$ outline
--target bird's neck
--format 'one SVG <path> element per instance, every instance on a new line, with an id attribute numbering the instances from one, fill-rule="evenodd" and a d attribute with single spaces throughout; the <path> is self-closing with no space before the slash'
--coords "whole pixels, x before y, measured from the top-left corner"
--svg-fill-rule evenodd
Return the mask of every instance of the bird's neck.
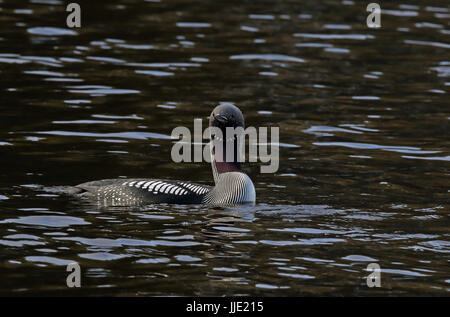
<path id="1" fill-rule="evenodd" d="M 238 145 L 238 143 L 235 138 L 234 140 L 228 142 L 222 141 L 212 141 L 211 144 L 212 147 L 211 152 L 211 161 L 215 182 L 217 183 L 218 179 L 218 175 L 229 172 L 242 172 L 239 158 L 241 152 Z"/>

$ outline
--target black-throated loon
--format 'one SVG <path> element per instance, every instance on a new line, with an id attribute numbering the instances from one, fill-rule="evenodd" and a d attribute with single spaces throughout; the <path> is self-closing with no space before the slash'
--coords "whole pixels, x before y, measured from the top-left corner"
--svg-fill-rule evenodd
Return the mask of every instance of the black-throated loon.
<path id="1" fill-rule="evenodd" d="M 97 201 L 100 206 L 131 206 L 158 203 L 187 204 L 196 204 L 201 203 L 215 205 L 246 204 L 254 204 L 256 198 L 254 185 L 248 175 L 242 172 L 238 157 L 240 153 L 237 143 L 237 137 L 218 139 L 211 135 L 211 164 L 214 178 L 215 186 L 208 186 L 182 181 L 147 179 L 108 179 L 89 182 L 77 185 L 72 192 Z M 212 111 L 209 122 L 210 127 L 218 128 L 225 137 L 227 127 L 236 128 L 240 127 L 245 128 L 244 118 L 239 108 L 231 104 L 220 104 Z M 227 145 L 234 147 L 233 158 L 226 157 Z"/>

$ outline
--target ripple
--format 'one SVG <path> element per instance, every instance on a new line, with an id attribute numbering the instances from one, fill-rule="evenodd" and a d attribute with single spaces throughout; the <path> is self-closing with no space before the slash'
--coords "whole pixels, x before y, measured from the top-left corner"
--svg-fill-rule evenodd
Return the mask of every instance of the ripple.
<path id="1" fill-rule="evenodd" d="M 149 214 L 136 213 L 132 213 L 132 214 L 137 216 L 142 219 L 147 219 L 164 220 L 170 220 L 175 218 L 173 216 L 163 215 L 157 215 L 149 213 Z"/>
<path id="2" fill-rule="evenodd" d="M 401 158 L 412 159 L 426 160 L 439 161 L 450 161 L 450 156 L 438 157 L 427 157 L 409 156 L 405 155 Z"/>
<path id="3" fill-rule="evenodd" d="M 416 147 L 400 146 L 388 146 L 373 144 L 366 143 L 348 142 L 315 142 L 312 144 L 319 146 L 334 146 L 351 148 L 356 149 L 361 149 L 380 150 L 396 152 L 403 153 L 428 154 L 436 153 L 440 153 L 442 151 L 425 151 L 420 149 Z"/>
<path id="4" fill-rule="evenodd" d="M 65 76 L 65 74 L 58 72 L 49 71 L 41 70 L 36 70 L 32 71 L 24 71 L 23 73 L 27 74 L 31 74 L 45 76 L 63 77 Z"/>
<path id="5" fill-rule="evenodd" d="M 82 63 L 85 61 L 83 60 L 78 58 L 68 57 L 60 57 L 59 60 L 63 62 L 72 63 Z"/>
<path id="6" fill-rule="evenodd" d="M 124 238 L 113 239 L 105 238 L 94 238 L 72 237 L 56 237 L 55 240 L 68 241 L 75 241 L 92 247 L 101 248 L 116 248 L 126 246 L 153 246 L 151 247 L 160 246 L 171 246 L 184 247 L 201 245 L 203 244 L 198 242 L 192 241 L 170 241 L 161 239 L 155 240 L 147 240 Z"/>
<path id="7" fill-rule="evenodd" d="M 319 48 L 328 48 L 333 47 L 333 45 L 328 43 L 296 43 L 295 46 L 298 47 L 302 47 Z"/>
<path id="8" fill-rule="evenodd" d="M 297 239 L 301 242 L 298 244 L 307 245 L 331 245 L 335 243 L 342 242 L 346 242 L 347 240 L 339 238 L 313 238 L 311 239 Z"/>
<path id="9" fill-rule="evenodd" d="M 202 65 L 198 63 L 193 63 L 175 62 L 171 62 L 169 63 L 129 63 L 125 64 L 128 66 L 137 67 L 159 68 L 177 68 L 196 67 L 201 67 Z"/>
<path id="10" fill-rule="evenodd" d="M 241 26 L 241 28 L 240 29 L 244 31 L 251 32 L 258 32 L 259 30 L 258 28 L 246 26 Z"/>
<path id="11" fill-rule="evenodd" d="M 376 37 L 375 36 L 368 34 L 330 34 L 310 33 L 295 33 L 294 36 L 297 37 L 307 38 L 326 39 L 335 39 L 342 40 L 340 39 L 359 40 L 373 39 Z"/>
<path id="12" fill-rule="evenodd" d="M 356 158 L 366 159 L 370 159 L 372 158 L 371 156 L 363 155 L 349 155 L 349 157 Z"/>
<path id="13" fill-rule="evenodd" d="M 86 253 L 78 254 L 79 257 L 91 260 L 102 261 L 112 261 L 122 259 L 128 257 L 129 257 L 129 255 L 123 254 L 113 254 L 106 252 L 96 252 L 92 253 Z"/>
<path id="14" fill-rule="evenodd" d="M 328 132 L 338 132 L 356 134 L 362 134 L 362 132 L 353 130 L 335 127 L 329 126 L 312 126 L 307 129 L 303 130 L 301 130 L 305 133 L 313 134 L 317 136 L 333 136 L 334 134 Z"/>
<path id="15" fill-rule="evenodd" d="M 295 258 L 310 262 L 323 263 L 332 263 L 335 261 L 331 260 L 323 259 L 307 257 L 297 257 Z"/>
<path id="16" fill-rule="evenodd" d="M 450 253 L 450 241 L 440 240 L 433 240 L 429 241 L 421 242 L 419 244 L 430 248 L 432 250 L 436 252 L 445 253 Z"/>
<path id="17" fill-rule="evenodd" d="M 361 255 L 349 255 L 341 259 L 346 260 L 354 262 L 377 262 L 377 260 L 373 258 Z"/>
<path id="18" fill-rule="evenodd" d="M 281 240 L 260 240 L 259 242 L 263 244 L 274 246 L 285 246 L 300 245 L 304 244 L 303 242 L 299 241 Z"/>
<path id="19" fill-rule="evenodd" d="M 290 273 L 286 273 L 278 272 L 277 274 L 281 276 L 284 276 L 299 279 L 314 279 L 315 277 L 311 275 L 301 274 Z"/>
<path id="20" fill-rule="evenodd" d="M 165 263 L 169 263 L 170 261 L 170 259 L 165 257 L 161 257 L 157 258 L 152 258 L 140 259 L 136 261 L 136 263 L 147 264 L 152 264 Z"/>
<path id="21" fill-rule="evenodd" d="M 234 268 L 224 267 L 215 267 L 214 266 L 213 271 L 228 272 L 238 272 L 239 270 Z"/>
<path id="22" fill-rule="evenodd" d="M 259 243 L 257 241 L 247 240 L 235 240 L 237 241 L 233 241 L 232 243 L 239 244 L 246 244 L 255 245 Z"/>
<path id="23" fill-rule="evenodd" d="M 329 47 L 330 48 L 325 48 L 324 51 L 327 52 L 333 53 L 342 54 L 350 53 L 350 50 L 348 49 L 343 48 Z"/>
<path id="24" fill-rule="evenodd" d="M 121 119 L 126 120 L 130 119 L 135 120 L 143 120 L 145 119 L 134 114 L 130 115 L 123 115 L 125 116 L 118 115 L 114 115 L 96 114 L 90 115 L 95 118 L 108 119 Z"/>
<path id="25" fill-rule="evenodd" d="M 259 283 L 255 284 L 256 289 L 257 288 L 268 289 L 279 289 L 279 287 L 274 285 L 262 283 Z"/>
<path id="26" fill-rule="evenodd" d="M 44 242 L 36 241 L 25 240 L 17 241 L 6 240 L 0 239 L 0 245 L 2 245 L 10 247 L 22 247 L 26 245 L 35 246 L 41 245 L 45 245 L 45 243 Z"/>
<path id="27" fill-rule="evenodd" d="M 52 264 L 58 266 L 67 266 L 67 265 L 72 263 L 76 263 L 75 261 L 62 259 L 54 257 L 44 256 L 28 256 L 24 258 L 29 262 L 35 262 Z"/>
<path id="28" fill-rule="evenodd" d="M 287 148 L 300 148 L 300 146 L 299 145 L 286 143 L 280 142 L 279 143 L 273 142 L 258 142 L 257 145 L 260 146 L 275 146 Z"/>
<path id="29" fill-rule="evenodd" d="M 143 70 L 135 70 L 136 73 L 141 74 L 149 75 L 159 77 L 163 77 L 172 76 L 175 74 L 172 72 L 159 71 Z"/>
<path id="30" fill-rule="evenodd" d="M 0 57 L 0 63 L 15 64 L 22 64 L 29 63 L 29 61 L 21 59 L 22 58 L 12 58 Z"/>
<path id="31" fill-rule="evenodd" d="M 240 55 L 234 55 L 230 56 L 230 59 L 235 60 L 258 60 L 273 61 L 292 62 L 303 63 L 306 61 L 305 60 L 295 57 L 279 54 L 242 54 Z"/>
<path id="32" fill-rule="evenodd" d="M 214 226 L 213 229 L 221 231 L 230 232 L 251 232 L 249 231 L 251 230 L 242 228 L 227 226 Z"/>
<path id="33" fill-rule="evenodd" d="M 70 29 L 55 27 L 33 27 L 27 29 L 27 32 L 34 35 L 53 36 L 72 36 L 77 35 L 79 34 L 75 31 Z"/>
<path id="34" fill-rule="evenodd" d="M 194 236 L 192 235 L 185 235 L 173 236 L 169 236 L 165 235 L 167 236 L 160 236 L 156 238 L 161 238 L 171 240 L 194 240 Z"/>
<path id="35" fill-rule="evenodd" d="M 418 16 L 418 12 L 409 10 L 394 10 L 382 9 L 382 14 L 390 15 L 394 16 L 405 17 L 414 17 Z"/>
<path id="36" fill-rule="evenodd" d="M 450 77 L 450 65 L 445 64 L 441 63 L 441 66 L 433 67 L 429 69 L 436 71 L 438 73 L 438 77 Z"/>
<path id="37" fill-rule="evenodd" d="M 198 62 L 202 63 L 209 62 L 209 59 L 204 57 L 191 57 L 191 59 L 190 60 L 194 62 Z"/>
<path id="38" fill-rule="evenodd" d="M 430 46 L 435 47 L 448 49 L 450 48 L 450 44 L 443 43 L 439 42 L 426 41 L 408 40 L 404 40 L 404 43 L 409 44 L 426 46 Z"/>
<path id="39" fill-rule="evenodd" d="M 201 261 L 201 258 L 189 256 L 190 255 L 176 255 L 175 257 L 178 261 L 183 262 L 194 262 Z"/>
<path id="40" fill-rule="evenodd" d="M 145 44 L 117 44 L 116 47 L 131 49 L 136 50 L 152 50 L 157 48 L 153 45 Z"/>
<path id="41" fill-rule="evenodd" d="M 274 72 L 259 72 L 260 75 L 267 76 L 273 76 L 271 77 L 275 76 L 278 76 L 278 73 Z"/>
<path id="42" fill-rule="evenodd" d="M 174 105 L 162 104 L 158 104 L 157 107 L 167 109 L 176 109 L 176 106 Z"/>
<path id="43" fill-rule="evenodd" d="M 339 126 L 348 127 L 349 127 L 355 130 L 358 130 L 366 132 L 379 132 L 379 130 L 377 129 L 372 129 L 364 127 L 362 124 L 342 124 Z"/>
<path id="44" fill-rule="evenodd" d="M 445 94 L 446 92 L 446 91 L 438 89 L 432 89 L 428 90 L 428 92 L 440 94 Z"/>
<path id="45" fill-rule="evenodd" d="M 115 121 L 97 120 L 70 120 L 68 121 L 52 121 L 53 124 L 114 124 L 117 122 Z"/>
<path id="46" fill-rule="evenodd" d="M 95 141 L 99 142 L 116 143 L 127 143 L 130 142 L 126 140 L 110 139 L 96 139 Z M 130 152 L 125 151 L 108 151 L 108 153 L 117 153 L 126 154 Z"/>
<path id="47" fill-rule="evenodd" d="M 161 139 L 170 140 L 173 138 L 167 135 L 155 133 L 147 132 L 129 132 L 107 133 L 94 133 L 86 132 L 64 131 L 40 131 L 34 133 L 40 134 L 60 136 L 79 136 L 101 138 L 114 138 L 135 139 L 139 140 L 156 139 Z"/>
<path id="48" fill-rule="evenodd" d="M 448 12 L 450 11 L 449 8 L 442 7 L 438 7 L 428 6 L 424 8 L 426 9 L 424 10 L 431 12 Z"/>
<path id="49" fill-rule="evenodd" d="M 28 2 L 33 3 L 39 4 L 56 5 L 62 5 L 63 3 L 62 1 L 58 0 L 31 0 Z"/>
<path id="50" fill-rule="evenodd" d="M 352 99 L 357 100 L 380 100 L 380 97 L 376 96 L 352 96 Z"/>
<path id="51" fill-rule="evenodd" d="M 351 232 L 341 231 L 330 230 L 324 229 L 326 230 L 321 229 L 309 228 L 289 228 L 277 229 L 269 228 L 268 230 L 272 231 L 283 232 L 306 233 L 304 234 L 342 234 L 349 233 Z"/>
<path id="52" fill-rule="evenodd" d="M 212 25 L 211 23 L 195 22 L 177 22 L 176 25 L 177 27 L 184 28 L 208 28 L 212 27 Z"/>
<path id="53" fill-rule="evenodd" d="M 300 14 L 297 16 L 301 19 L 305 19 L 307 20 L 312 19 L 312 15 L 310 14 Z"/>
<path id="54" fill-rule="evenodd" d="M 24 239 L 39 240 L 40 238 L 38 236 L 26 234 L 14 234 L 12 235 L 4 236 L 4 238 L 9 239 Z"/>
<path id="55" fill-rule="evenodd" d="M 43 248 L 38 248 L 40 249 L 35 249 L 36 251 L 44 253 L 57 253 L 58 251 L 53 249 Z"/>
<path id="56" fill-rule="evenodd" d="M 113 58 L 109 57 L 95 56 L 89 56 L 85 59 L 91 60 L 103 62 L 108 63 L 117 64 L 121 64 L 125 63 L 125 61 L 121 59 Z"/>
<path id="57" fill-rule="evenodd" d="M 70 86 L 66 88 L 73 88 L 68 90 L 71 93 L 90 94 L 88 95 L 95 96 L 113 95 L 124 94 L 139 94 L 140 92 L 139 90 L 125 89 L 119 89 L 107 86 Z"/>
<path id="58" fill-rule="evenodd" d="M 11 219 L 7 219 L 0 221 L 0 223 L 11 223 L 31 225 L 35 225 L 53 227 L 67 227 L 73 225 L 86 225 L 92 223 L 88 222 L 81 218 L 68 216 L 24 216 L 17 218 Z"/>
<path id="59" fill-rule="evenodd" d="M 252 19 L 267 20 L 273 20 L 276 18 L 272 15 L 266 14 L 250 14 L 249 13 L 248 18 Z"/>
<path id="60" fill-rule="evenodd" d="M 82 82 L 84 81 L 84 79 L 78 78 L 69 78 L 65 77 L 67 78 L 47 78 L 43 79 L 46 81 L 55 82 L 65 82 L 69 83 Z"/>
<path id="61" fill-rule="evenodd" d="M 425 277 L 430 276 L 425 274 L 424 274 L 408 270 L 396 269 L 388 269 L 382 268 L 381 271 L 381 273 L 385 273 L 399 275 L 407 276 L 412 277 Z"/>
<path id="62" fill-rule="evenodd" d="M 91 100 L 81 99 L 76 99 L 72 100 L 64 100 L 64 103 L 71 104 L 87 104 L 91 103 Z"/>
<path id="63" fill-rule="evenodd" d="M 439 24 L 432 23 L 426 22 L 421 22 L 419 23 L 415 23 L 415 26 L 418 28 L 439 28 L 437 29 L 443 28 L 443 25 Z"/>
<path id="64" fill-rule="evenodd" d="M 13 12 L 16 14 L 24 14 L 26 15 L 33 14 L 34 11 L 30 9 L 15 9 Z"/>
<path id="65" fill-rule="evenodd" d="M 322 26 L 324 27 L 322 28 L 326 29 L 330 29 L 343 30 L 350 30 L 351 28 L 351 26 L 350 25 L 340 24 L 326 24 Z"/>

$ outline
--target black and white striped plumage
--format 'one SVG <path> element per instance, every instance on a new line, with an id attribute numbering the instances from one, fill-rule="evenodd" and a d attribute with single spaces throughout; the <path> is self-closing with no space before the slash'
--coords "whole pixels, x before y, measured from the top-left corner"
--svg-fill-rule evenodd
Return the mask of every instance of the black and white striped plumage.
<path id="1" fill-rule="evenodd" d="M 159 203 L 190 204 L 199 204 L 224 205 L 250 203 L 255 203 L 255 190 L 251 179 L 241 171 L 236 155 L 234 160 L 226 162 L 218 162 L 217 155 L 224 156 L 225 143 L 221 144 L 219 150 L 216 142 L 212 143 L 211 152 L 211 161 L 215 185 L 214 187 L 181 181 L 148 179 L 108 179 L 84 183 L 76 186 L 72 192 L 97 201 L 100 206 L 132 206 Z M 211 114 L 210 125 L 224 129 L 229 126 L 244 126 L 244 120 L 242 114 L 238 108 L 230 104 L 223 104 L 216 107 Z"/>
<path id="2" fill-rule="evenodd" d="M 204 197 L 202 201 L 204 203 L 216 205 L 243 204 L 241 203 L 254 203 L 256 196 L 254 186 L 250 178 L 245 173 L 239 172 L 226 172 L 218 175 L 218 181 L 215 187 L 210 190 Z"/>
<path id="3" fill-rule="evenodd" d="M 144 179 L 110 179 L 108 180 L 95 181 L 77 185 L 77 187 L 85 191 L 84 196 L 96 200 L 101 206 L 128 206 L 143 205 L 153 203 L 175 203 L 180 204 L 201 203 L 205 195 L 211 190 L 211 186 L 200 185 L 187 182 L 168 180 Z"/>

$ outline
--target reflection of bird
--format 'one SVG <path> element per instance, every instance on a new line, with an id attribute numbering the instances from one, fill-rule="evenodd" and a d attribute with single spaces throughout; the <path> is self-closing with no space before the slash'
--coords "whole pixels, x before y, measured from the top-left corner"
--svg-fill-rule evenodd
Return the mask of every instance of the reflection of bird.
<path id="1" fill-rule="evenodd" d="M 172 203 L 179 204 L 202 203 L 218 205 L 255 203 L 255 191 L 253 183 L 249 177 L 240 170 L 238 137 L 233 138 L 212 138 L 211 153 L 211 162 L 215 183 L 214 187 L 180 181 L 148 179 L 109 179 L 89 182 L 77 185 L 71 192 L 95 200 L 102 206 L 118 206 L 141 205 L 153 203 Z M 210 118 L 210 127 L 218 128 L 225 137 L 227 127 L 245 127 L 244 118 L 239 108 L 231 104 L 221 104 L 212 111 Z M 234 149 L 233 158 L 227 157 L 226 149 Z"/>
<path id="2" fill-rule="evenodd" d="M 214 243 L 224 238 L 230 238 L 233 242 L 237 238 L 250 237 L 254 235 L 250 230 L 241 226 L 248 227 L 255 220 L 254 207 L 250 206 L 236 206 L 232 208 L 209 208 L 207 213 L 204 216 L 205 220 L 202 225 L 201 234 L 205 237 L 207 242 Z"/>

